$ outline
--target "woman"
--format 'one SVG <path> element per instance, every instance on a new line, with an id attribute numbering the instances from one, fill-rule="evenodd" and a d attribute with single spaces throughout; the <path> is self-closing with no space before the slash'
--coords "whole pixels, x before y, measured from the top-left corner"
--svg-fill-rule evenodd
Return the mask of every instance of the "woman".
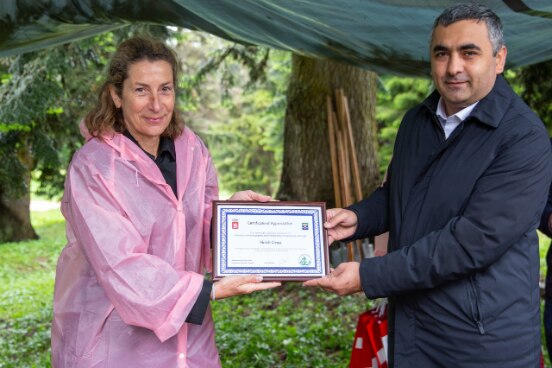
<path id="1" fill-rule="evenodd" d="M 273 287 L 280 283 L 261 283 L 262 279 L 254 276 L 229 277 L 213 284 L 203 278 L 203 271 L 211 266 L 209 235 L 212 202 L 218 195 L 217 179 L 208 151 L 200 139 L 181 123 L 175 104 L 178 66 L 174 53 L 161 42 L 145 38 L 133 38 L 121 44 L 112 59 L 98 105 L 86 116 L 84 132 L 89 140 L 74 156 L 67 175 L 61 209 L 67 221 L 67 244 L 58 261 L 54 299 L 54 319 L 52 329 L 52 363 L 54 367 L 220 367 L 214 340 L 214 328 L 209 306 L 209 298 L 218 299 Z M 235 193 L 233 199 L 266 201 L 270 198 L 249 191 Z"/>

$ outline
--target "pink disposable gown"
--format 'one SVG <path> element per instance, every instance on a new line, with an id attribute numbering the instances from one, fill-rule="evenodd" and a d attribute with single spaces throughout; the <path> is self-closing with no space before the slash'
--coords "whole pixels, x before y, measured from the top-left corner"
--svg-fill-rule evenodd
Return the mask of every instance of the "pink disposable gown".
<path id="1" fill-rule="evenodd" d="M 119 133 L 110 135 L 103 140 L 92 138 L 73 157 L 66 180 L 62 211 L 67 221 L 67 244 L 58 260 L 54 298 L 54 318 L 52 328 L 52 363 L 54 368 L 81 367 L 153 367 L 166 368 L 177 367 L 198 368 L 221 367 L 214 339 L 214 327 L 209 307 L 202 325 L 184 323 L 198 296 L 203 284 L 203 271 L 210 268 L 210 253 L 209 234 L 211 215 L 211 201 L 218 196 L 217 178 L 209 154 L 200 139 L 187 128 L 176 140 L 178 200 L 156 165 L 138 146 Z"/>

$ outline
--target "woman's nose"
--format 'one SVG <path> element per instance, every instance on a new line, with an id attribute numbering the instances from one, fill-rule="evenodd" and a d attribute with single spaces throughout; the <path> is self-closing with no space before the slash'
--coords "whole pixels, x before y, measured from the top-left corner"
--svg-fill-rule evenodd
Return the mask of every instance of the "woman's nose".
<path id="1" fill-rule="evenodd" d="M 161 105 L 159 97 L 155 94 L 153 94 L 150 100 L 150 109 L 153 111 L 158 111 L 161 109 Z"/>

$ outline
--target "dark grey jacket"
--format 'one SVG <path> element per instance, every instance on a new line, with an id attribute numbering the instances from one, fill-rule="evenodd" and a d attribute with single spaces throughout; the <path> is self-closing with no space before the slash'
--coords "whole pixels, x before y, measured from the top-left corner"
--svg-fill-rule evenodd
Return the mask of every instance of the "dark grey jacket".
<path id="1" fill-rule="evenodd" d="M 390 359 L 395 368 L 467 367 L 527 368 L 539 366 L 540 348 L 539 284 L 539 251 L 536 231 L 552 177 L 551 146 L 542 123 L 499 75 L 492 91 L 479 103 L 468 118 L 460 124 L 447 140 L 435 114 L 439 96 L 435 91 L 428 99 L 405 115 L 398 133 L 386 184 L 367 199 L 350 207 L 358 215 L 359 223 L 355 238 L 363 238 L 390 230 L 389 255 L 363 260 L 360 269 L 362 287 L 368 298 L 390 296 L 391 308 Z"/>

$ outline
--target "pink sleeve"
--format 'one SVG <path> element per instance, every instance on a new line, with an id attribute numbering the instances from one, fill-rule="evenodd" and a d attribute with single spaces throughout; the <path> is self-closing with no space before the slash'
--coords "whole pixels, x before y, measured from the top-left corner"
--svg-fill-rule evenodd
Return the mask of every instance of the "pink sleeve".
<path id="1" fill-rule="evenodd" d="M 99 283 L 123 320 L 128 324 L 152 330 L 162 342 L 167 340 L 180 330 L 195 302 L 203 285 L 203 276 L 193 272 L 176 271 L 169 263 L 158 257 L 147 253 L 148 246 L 113 195 L 114 186 L 96 172 L 93 166 L 82 160 L 76 159 L 69 171 L 66 190 L 67 221 L 73 230 Z"/>
<path id="2" fill-rule="evenodd" d="M 211 230 L 212 208 L 212 201 L 217 200 L 218 198 L 218 181 L 217 176 L 211 157 L 205 148 L 208 162 L 206 169 L 206 183 L 205 194 L 204 227 L 203 239 L 204 245 L 204 253 L 205 267 L 208 272 L 212 272 L 211 239 Z"/>

